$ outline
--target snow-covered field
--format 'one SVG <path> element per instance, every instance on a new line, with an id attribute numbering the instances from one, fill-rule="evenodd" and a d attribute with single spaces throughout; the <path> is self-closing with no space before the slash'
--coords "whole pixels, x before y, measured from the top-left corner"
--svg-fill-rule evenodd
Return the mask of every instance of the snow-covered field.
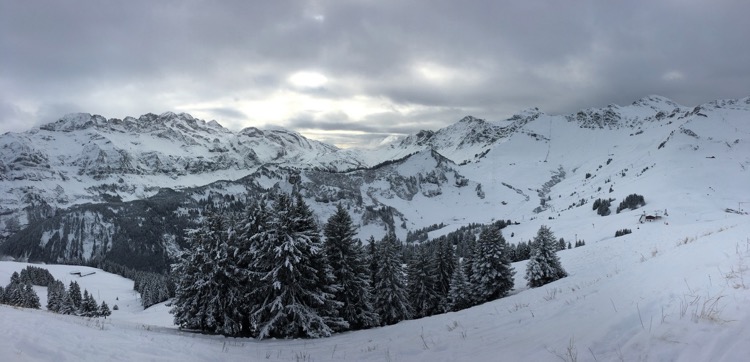
<path id="1" fill-rule="evenodd" d="M 76 266 L 46 265 L 52 274 L 66 284 L 75 279 L 97 299 L 119 307 L 109 319 L 92 319 L 0 306 L 0 359 L 8 361 L 200 360 L 383 361 L 524 361 L 568 360 L 589 361 L 745 361 L 750 350 L 750 216 L 716 211 L 701 216 L 673 214 L 666 222 L 638 224 L 628 215 L 633 233 L 614 239 L 608 229 L 599 227 L 587 233 L 586 246 L 560 252 L 561 261 L 571 276 L 537 289 L 527 289 L 523 277 L 526 262 L 516 263 L 516 285 L 512 295 L 474 308 L 363 331 L 350 332 L 319 340 L 259 340 L 205 335 L 181 331 L 172 325 L 168 308 L 163 303 L 142 311 L 129 280 L 96 269 L 96 274 L 80 278 L 69 273 L 90 269 Z M 24 263 L 0 262 L 0 284 L 7 285 L 12 273 L 26 267 Z M 504 233 L 531 234 L 538 225 L 532 222 L 510 227 Z M 553 231 L 564 229 L 564 222 L 553 220 L 549 223 Z M 589 220 L 580 220 L 581 225 L 608 220 L 592 215 Z M 35 287 L 44 306 L 47 288 Z"/>

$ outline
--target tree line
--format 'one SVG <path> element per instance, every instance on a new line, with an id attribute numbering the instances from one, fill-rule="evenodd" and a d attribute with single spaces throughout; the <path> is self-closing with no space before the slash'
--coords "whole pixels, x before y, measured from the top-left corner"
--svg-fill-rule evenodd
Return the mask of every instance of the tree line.
<path id="1" fill-rule="evenodd" d="M 484 226 L 476 240 L 467 241 L 465 256 L 459 257 L 454 244 L 445 239 L 415 246 L 404 261 L 403 244 L 391 233 L 378 240 L 370 237 L 366 245 L 356 238 L 356 229 L 348 212 L 340 203 L 320 231 L 312 212 L 298 192 L 291 195 L 281 194 L 251 202 L 242 213 L 216 211 L 208 214 L 201 226 L 189 235 L 190 246 L 183 251 L 172 271 L 176 284 L 171 312 L 177 325 L 183 328 L 232 336 L 248 336 L 260 338 L 317 338 L 348 330 L 364 329 L 466 308 L 506 296 L 513 289 L 515 271 L 511 264 L 509 247 L 497 225 Z M 556 254 L 559 244 L 550 230 L 544 225 L 530 244 L 529 261 L 525 276 L 530 287 L 536 287 L 567 276 Z"/>
<path id="2" fill-rule="evenodd" d="M 4 288 L 0 287 L 0 303 L 20 307 L 37 309 L 41 308 L 40 300 L 31 285 L 47 286 L 47 310 L 57 313 L 77 315 L 87 317 L 106 317 L 112 314 L 109 307 L 103 300 L 100 306 L 91 293 L 86 290 L 81 295 L 81 289 L 77 282 L 72 281 L 67 291 L 62 282 L 55 279 L 47 269 L 33 266 L 28 266 L 19 273 L 15 271 L 11 276 L 10 283 Z"/>

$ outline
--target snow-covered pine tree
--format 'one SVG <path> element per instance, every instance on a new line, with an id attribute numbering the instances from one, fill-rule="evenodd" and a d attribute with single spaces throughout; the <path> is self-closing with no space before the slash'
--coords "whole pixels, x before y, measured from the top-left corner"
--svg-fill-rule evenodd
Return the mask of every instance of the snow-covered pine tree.
<path id="1" fill-rule="evenodd" d="M 334 317 L 335 311 L 328 308 L 340 307 L 340 303 L 333 303 L 334 286 L 329 284 L 333 278 L 326 261 L 322 244 L 312 214 L 298 195 L 296 204 L 289 196 L 281 194 L 277 198 L 273 207 L 273 216 L 268 223 L 268 229 L 255 235 L 253 244 L 255 257 L 251 270 L 259 276 L 259 285 L 253 292 L 260 302 L 256 307 L 252 315 L 259 327 L 258 338 L 275 337 L 287 338 L 292 337 L 306 337 L 315 338 L 329 336 L 334 331 L 347 323 L 342 319 Z"/>
<path id="2" fill-rule="evenodd" d="M 434 253 L 434 257 L 432 260 L 432 273 L 435 277 L 435 289 L 439 303 L 439 310 L 442 311 L 447 309 L 447 301 L 453 274 L 456 267 L 455 260 L 455 256 L 453 244 L 445 238 L 441 238 L 435 246 Z"/>
<path id="3" fill-rule="evenodd" d="M 318 273 L 318 283 L 321 295 L 325 297 L 323 305 L 319 312 L 324 319 L 325 323 L 334 331 L 339 331 L 349 329 L 349 323 L 342 318 L 339 311 L 343 305 L 343 303 L 335 299 L 335 294 L 340 291 L 341 287 L 336 281 L 327 256 L 324 243 L 321 237 L 319 228 L 315 220 L 315 216 L 306 203 L 299 192 L 295 191 L 293 195 L 295 196 L 295 210 L 297 217 L 297 230 L 307 230 L 318 252 L 312 254 L 311 259 L 311 264 Z"/>
<path id="4" fill-rule="evenodd" d="M 23 288 L 23 303 L 22 307 L 27 308 L 39 309 L 41 305 L 40 304 L 40 299 L 36 293 L 33 289 L 31 283 L 26 283 Z"/>
<path id="5" fill-rule="evenodd" d="M 65 294 L 65 287 L 63 283 L 58 280 L 54 280 L 48 287 L 47 309 L 58 314 L 63 302 L 63 298 Z"/>
<path id="6" fill-rule="evenodd" d="M 412 308 L 412 314 L 414 318 L 419 318 L 432 315 L 439 312 L 440 298 L 437 292 L 436 277 L 433 273 L 432 262 L 429 257 L 431 253 L 426 247 L 422 246 L 416 248 L 414 255 L 408 265 L 408 276 L 407 291 L 410 304 Z"/>
<path id="7" fill-rule="evenodd" d="M 86 289 L 84 289 L 80 306 L 79 305 L 78 315 L 86 317 L 92 317 L 92 307 L 91 298 L 92 298 Z"/>
<path id="8" fill-rule="evenodd" d="M 112 314 L 108 306 L 105 301 L 102 301 L 102 302 L 98 310 L 98 312 L 99 316 L 103 316 L 105 319 Z"/>
<path id="9" fill-rule="evenodd" d="M 69 291 L 64 293 L 62 298 L 62 302 L 58 311 L 58 313 L 63 314 L 70 315 L 75 314 L 77 313 L 77 309 L 71 295 Z"/>
<path id="10" fill-rule="evenodd" d="M 532 288 L 541 286 L 562 278 L 567 276 L 567 272 L 562 268 L 559 258 L 556 253 L 557 245 L 554 234 L 548 227 L 543 225 L 539 230 L 531 245 L 532 251 L 526 270 L 527 285 Z"/>
<path id="11" fill-rule="evenodd" d="M 14 272 L 11 276 L 10 282 L 4 289 L 3 293 L 0 293 L 0 304 L 15 305 L 20 299 L 19 292 L 18 294 L 17 290 L 20 284 L 20 280 L 18 272 Z"/>
<path id="12" fill-rule="evenodd" d="M 373 327 L 379 325 L 379 318 L 372 304 L 372 294 L 370 282 L 370 274 L 364 249 L 359 241 L 355 239 L 356 231 L 349 213 L 339 203 L 335 214 L 330 217 L 324 228 L 326 254 L 336 282 L 340 287 L 333 298 L 343 304 L 340 310 L 340 316 L 349 323 L 350 329 L 360 329 Z"/>
<path id="13" fill-rule="evenodd" d="M 376 275 L 379 268 L 378 257 L 378 244 L 373 236 L 370 236 L 367 242 L 368 243 L 367 250 L 368 250 L 367 255 L 369 267 L 370 275 L 370 285 L 374 287 L 377 282 Z"/>
<path id="14" fill-rule="evenodd" d="M 257 336 L 257 324 L 252 315 L 253 311 L 261 304 L 260 296 L 253 292 L 259 287 L 259 281 L 262 275 L 252 270 L 253 264 L 256 257 L 256 252 L 266 240 L 262 235 L 267 232 L 271 215 L 267 207 L 267 201 L 265 197 L 258 200 L 248 202 L 243 216 L 236 227 L 236 247 L 235 251 L 239 285 L 243 287 L 241 296 L 243 303 L 238 304 L 236 311 L 242 316 L 240 328 L 242 335 Z"/>
<path id="15" fill-rule="evenodd" d="M 471 285 L 467 279 L 464 270 L 464 266 L 457 260 L 455 264 L 456 266 L 452 275 L 451 284 L 448 295 L 446 307 L 446 311 L 456 311 L 468 308 L 473 305 L 472 290 Z"/>
<path id="16" fill-rule="evenodd" d="M 189 236 L 189 248 L 184 249 L 179 258 L 179 262 L 174 265 L 172 271 L 178 281 L 170 313 L 174 314 L 174 323 L 181 328 L 194 329 L 205 331 L 209 330 L 206 301 L 210 296 L 212 288 L 210 281 L 206 276 L 208 273 L 207 266 L 211 257 L 208 249 L 209 243 L 205 228 L 200 228 Z"/>
<path id="17" fill-rule="evenodd" d="M 88 316 L 93 317 L 98 317 L 99 315 L 98 310 L 99 312 L 99 306 L 93 295 L 93 293 L 89 293 L 89 298 L 85 301 L 86 305 L 86 309 L 88 313 Z"/>
<path id="18" fill-rule="evenodd" d="M 521 241 L 516 246 L 516 261 L 526 260 L 529 259 L 531 253 L 531 249 L 530 248 L 529 243 Z"/>
<path id="19" fill-rule="evenodd" d="M 81 290 L 79 284 L 75 281 L 71 281 L 71 282 L 68 288 L 68 293 L 73 303 L 73 305 L 76 311 L 80 309 L 82 300 Z"/>
<path id="20" fill-rule="evenodd" d="M 467 281 L 470 285 L 472 281 L 473 267 L 474 256 L 476 253 L 476 249 L 477 245 L 476 240 L 472 239 L 466 240 L 465 251 L 465 255 L 463 257 L 461 264 L 464 269 L 464 273 Z"/>
<path id="21" fill-rule="evenodd" d="M 206 277 L 211 287 L 206 305 L 207 322 L 210 331 L 228 336 L 234 336 L 239 335 L 242 329 L 242 323 L 245 318 L 241 312 L 240 306 L 244 304 L 245 286 L 240 283 L 246 270 L 240 270 L 237 266 L 237 238 L 235 233 L 219 214 L 211 214 L 208 218 L 206 236 L 208 243 L 209 258 L 204 272 L 208 273 Z"/>
<path id="22" fill-rule="evenodd" d="M 192 249 L 185 253 L 174 271 L 180 278 L 172 311 L 175 316 L 175 323 L 179 326 L 232 336 L 240 334 L 243 318 L 239 307 L 243 304 L 244 288 L 240 283 L 242 271 L 238 270 L 235 257 L 237 255 L 234 235 L 219 214 L 209 213 L 204 224 L 194 235 Z"/>
<path id="23" fill-rule="evenodd" d="M 153 301 L 155 298 L 153 295 L 154 287 L 151 279 L 145 279 L 140 282 L 137 289 L 140 290 L 141 304 L 145 309 L 155 304 Z"/>
<path id="24" fill-rule="evenodd" d="M 378 251 L 378 270 L 376 274 L 376 278 L 377 282 L 374 286 L 373 293 L 375 297 L 374 302 L 374 306 L 380 317 L 381 324 L 387 325 L 394 324 L 402 320 L 410 319 L 412 315 L 410 303 L 408 299 L 404 277 L 405 272 L 398 254 L 395 235 L 389 233 L 380 241 Z"/>
<path id="25" fill-rule="evenodd" d="M 476 245 L 474 256 L 472 262 L 472 271 L 471 282 L 473 291 L 473 295 L 477 304 L 483 303 L 503 297 L 513 288 L 515 271 L 511 265 L 510 259 L 506 249 L 506 243 L 499 229 L 492 224 L 482 230 Z"/>
<path id="26" fill-rule="evenodd" d="M 4 304 L 15 306 L 23 306 L 25 300 L 24 289 L 24 285 L 20 283 L 19 278 L 11 278 L 11 282 L 6 286 L 4 296 Z M 15 272 L 14 275 L 18 275 Z"/>

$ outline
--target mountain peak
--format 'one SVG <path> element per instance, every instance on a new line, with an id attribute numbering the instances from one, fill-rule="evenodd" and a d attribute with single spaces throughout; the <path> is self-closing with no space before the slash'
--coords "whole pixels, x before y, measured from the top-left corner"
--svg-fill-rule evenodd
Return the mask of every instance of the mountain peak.
<path id="1" fill-rule="evenodd" d="M 89 113 L 71 113 L 62 117 L 57 121 L 40 126 L 41 130 L 68 132 L 92 127 L 101 124 L 106 123 L 106 119 L 99 115 L 92 115 Z"/>
<path id="2" fill-rule="evenodd" d="M 677 108 L 681 108 L 681 106 L 672 100 L 662 96 L 658 95 L 649 95 L 638 100 L 633 102 L 632 105 L 637 106 L 643 106 L 652 108 L 656 109 L 660 109 L 671 110 Z"/>
<path id="3" fill-rule="evenodd" d="M 470 115 L 467 115 L 457 122 L 460 123 L 471 123 L 479 121 L 479 122 L 483 122 L 484 120 L 474 117 Z"/>

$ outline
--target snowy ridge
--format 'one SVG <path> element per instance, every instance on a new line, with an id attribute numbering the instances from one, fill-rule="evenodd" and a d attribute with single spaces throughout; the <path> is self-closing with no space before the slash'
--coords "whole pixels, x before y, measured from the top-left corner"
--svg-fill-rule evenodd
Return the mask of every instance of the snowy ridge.
<path id="1" fill-rule="evenodd" d="M 74 226 L 74 220 L 101 220 L 114 225 L 112 239 L 127 240 L 137 250 L 151 250 L 160 270 L 168 256 L 183 246 L 184 228 L 200 220 L 195 217 L 208 201 L 219 207 L 272 191 L 290 192 L 297 187 L 321 221 L 332 215 L 337 203 L 343 203 L 352 214 L 361 239 L 393 232 L 403 240 L 407 232 L 435 224 L 446 224 L 443 233 L 472 222 L 548 220 L 552 219 L 575 220 L 587 216 L 596 198 L 615 198 L 615 204 L 634 192 L 645 196 L 648 210 L 680 210 L 687 214 L 704 212 L 695 203 L 707 202 L 713 210 L 738 209 L 737 203 L 746 199 L 750 175 L 750 125 L 745 121 L 750 113 L 750 98 L 720 101 L 692 108 L 674 108 L 672 102 L 652 95 L 625 107 L 608 107 L 620 120 L 612 126 L 590 127 L 562 116 L 547 115 L 534 108 L 504 121 L 488 122 L 469 117 L 443 130 L 414 135 L 410 141 L 397 141 L 369 151 L 347 150 L 344 158 L 335 160 L 343 152 L 321 145 L 320 152 L 336 162 L 316 168 L 306 161 L 314 157 L 300 149 L 318 144 L 290 131 L 245 129 L 238 136 L 218 126 L 178 115 L 144 116 L 143 131 L 131 135 L 122 121 L 77 116 L 57 125 L 68 132 L 38 130 L 21 134 L 7 134 L 1 137 L 4 165 L 14 165 L 3 172 L 0 223 L 8 239 L 0 251 L 17 256 L 36 250 L 36 256 L 51 261 L 73 257 L 92 259 L 97 229 L 87 226 L 75 240 L 87 244 L 74 251 L 51 247 L 53 234 Z M 176 159 L 189 160 L 180 152 L 217 158 L 205 163 L 234 165 L 225 170 L 171 171 Z M 244 147 L 259 160 L 279 156 L 278 161 L 242 168 L 231 147 Z M 92 150 L 71 161 L 62 150 L 87 149 L 72 145 L 77 136 Z M 105 178 L 98 180 L 82 171 L 81 167 L 103 170 Z M 138 174 L 121 171 L 143 169 L 142 160 L 147 160 L 152 174 Z M 375 168 L 351 159 L 385 160 Z M 146 145 L 159 145 L 158 151 L 131 153 L 134 148 L 146 149 Z M 175 135 L 198 142 L 197 146 L 185 141 L 171 141 Z M 124 227 L 133 222 L 145 226 L 133 231 Z M 116 151 L 131 143 L 138 142 L 122 154 Z M 14 179 L 15 172 L 36 177 Z M 263 146 L 270 138 L 275 146 Z M 139 230 L 153 231 L 150 237 Z M 519 235 L 522 241 L 533 235 Z M 252 156 L 241 161 L 251 164 Z M 189 162 L 201 164 L 198 157 Z"/>
<path id="2" fill-rule="evenodd" d="M 336 147 L 308 139 L 295 132 L 279 129 L 267 131 L 249 127 L 235 134 L 214 121 L 206 122 L 184 113 L 177 114 L 168 112 L 160 115 L 147 114 L 138 118 L 106 119 L 101 116 L 82 113 L 68 115 L 57 121 L 23 133 L 7 133 L 0 137 L 0 198 L 4 217 L 0 215 L 0 235 L 5 236 L 30 223 L 36 216 L 22 210 L 41 207 L 55 209 L 83 203 L 141 199 L 155 194 L 162 187 L 179 188 L 200 186 L 222 179 L 237 180 L 264 164 L 275 163 L 296 167 L 320 167 L 326 169 L 343 169 L 363 166 L 352 152 L 340 153 Z M 12 227 L 8 230 L 5 226 L 9 221 Z"/>

